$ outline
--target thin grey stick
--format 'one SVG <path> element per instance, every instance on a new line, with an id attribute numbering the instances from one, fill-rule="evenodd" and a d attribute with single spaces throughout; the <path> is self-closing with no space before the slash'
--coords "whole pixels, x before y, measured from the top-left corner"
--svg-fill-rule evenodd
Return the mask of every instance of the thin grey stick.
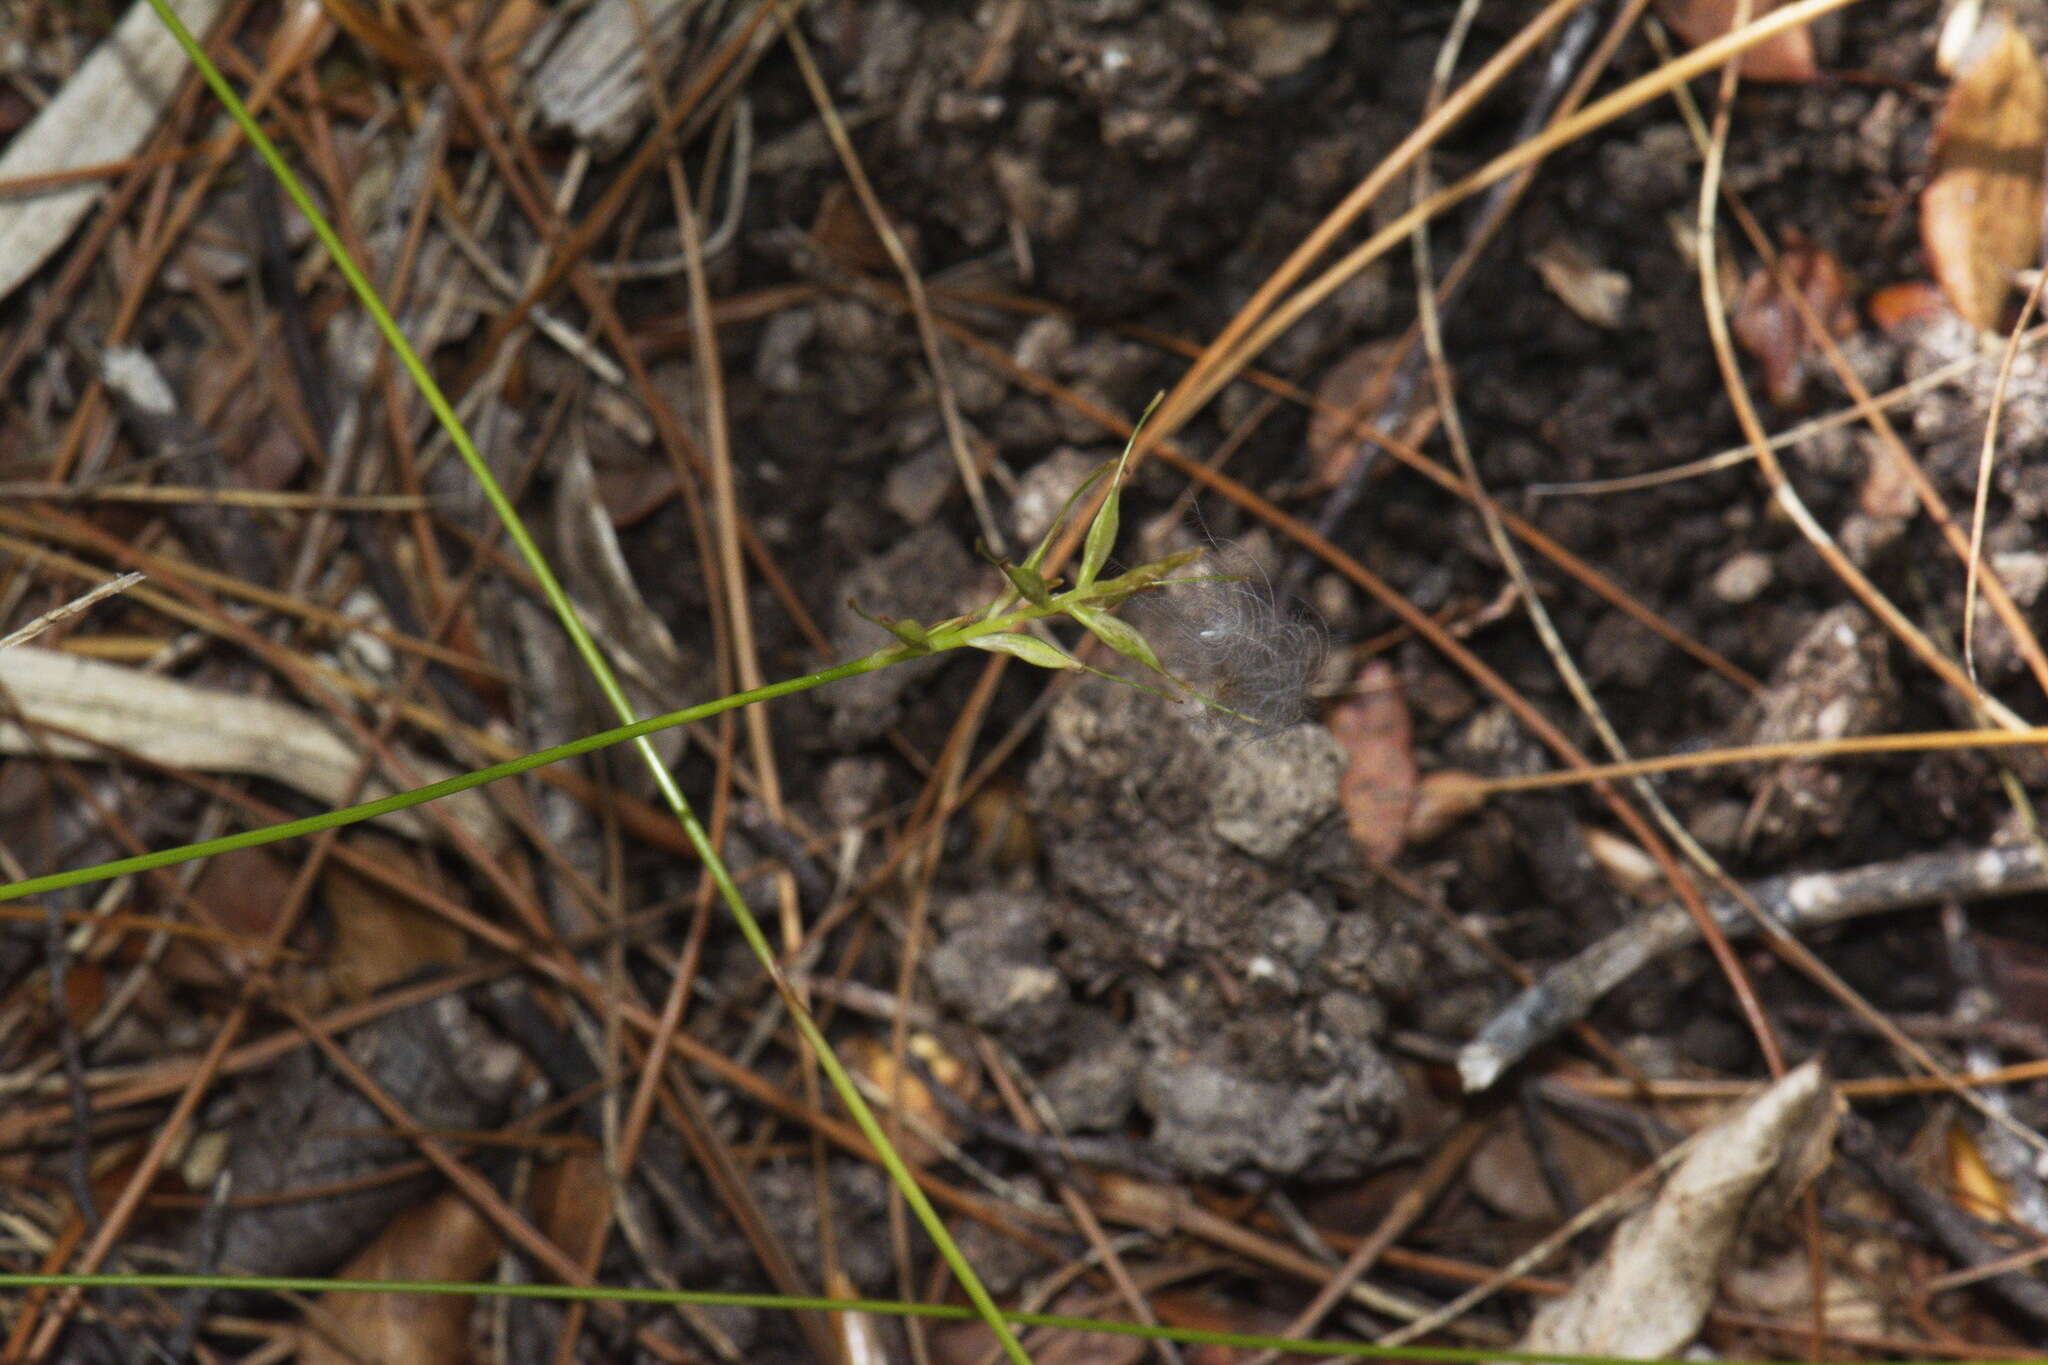
<path id="1" fill-rule="evenodd" d="M 214 1178 L 199 1219 L 194 1241 L 197 1251 L 194 1269 L 201 1273 L 216 1273 L 225 1235 L 229 1210 L 228 1201 L 233 1185 L 232 1171 L 225 1164 Z M 169 1359 L 181 1363 L 191 1359 L 209 1294 L 204 1288 L 192 1288 L 179 1295 L 177 1323 L 167 1347 Z"/>
<path id="2" fill-rule="evenodd" d="M 72 1117 L 67 1178 L 87 1233 L 96 1232 L 101 1220 L 91 1184 L 90 1122 L 92 1109 L 82 1045 L 72 1021 L 67 988 L 69 952 L 63 909 L 53 902 L 46 906 L 47 920 L 48 967 L 52 1017 L 62 1059 Z"/>
<path id="3" fill-rule="evenodd" d="M 1951 899 L 1968 900 L 2048 888 L 2048 866 L 2032 845 L 1929 854 L 1834 872 L 1796 874 L 1760 880 L 1746 892 L 1780 928 L 1792 933 L 1863 916 Z M 1587 1014 L 1610 991 L 1651 962 L 1698 939 L 1698 926 L 1681 906 L 1667 902 L 1547 971 L 1499 1012 L 1458 1052 L 1458 1071 L 1468 1093 L 1485 1089 L 1511 1066 Z M 1731 938 L 1758 933 L 1758 926 L 1733 898 L 1718 895 L 1707 902 L 1716 922 Z"/>
<path id="4" fill-rule="evenodd" d="M 146 575 L 140 572 L 127 572 L 110 579 L 59 606 L 43 613 L 30 622 L 0 639 L 0 650 L 12 648 L 27 642 L 62 620 L 86 610 L 105 598 L 121 592 L 144 580 Z"/>

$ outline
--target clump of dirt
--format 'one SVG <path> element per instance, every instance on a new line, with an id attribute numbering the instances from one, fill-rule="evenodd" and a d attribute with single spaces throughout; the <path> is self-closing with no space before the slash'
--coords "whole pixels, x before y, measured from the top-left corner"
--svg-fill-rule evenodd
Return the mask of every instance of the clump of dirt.
<path id="1" fill-rule="evenodd" d="M 1327 731 L 1314 723 L 1250 735 L 1108 681 L 1092 680 L 1058 702 L 1047 719 L 1045 747 L 1025 781 L 1046 858 L 1043 890 L 965 898 L 943 909 L 931 973 L 942 998 L 1042 1068 L 1042 1082 L 1065 1126 L 1078 1131 L 1115 1130 L 1142 1113 L 1156 1154 L 1186 1173 L 1213 1176 L 1250 1168 L 1277 1175 L 1336 1177 L 1361 1170 L 1386 1143 L 1403 1096 L 1402 1082 L 1380 1046 L 1392 1019 L 1422 1010 L 1433 1027 L 1458 1028 L 1443 1003 L 1479 1004 L 1477 954 L 1439 922 L 1386 896 L 1365 876 L 1338 809 L 1337 787 L 1346 759 Z"/>

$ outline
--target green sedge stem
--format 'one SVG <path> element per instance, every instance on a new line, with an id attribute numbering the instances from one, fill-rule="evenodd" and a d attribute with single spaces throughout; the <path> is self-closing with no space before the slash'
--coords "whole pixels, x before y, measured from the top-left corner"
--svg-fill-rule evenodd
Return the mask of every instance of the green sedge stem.
<path id="1" fill-rule="evenodd" d="M 583 737 L 435 783 L 298 820 L 159 851 L 0 885 L 0 902 L 165 867 L 234 850 L 265 845 L 382 816 L 676 726 L 700 721 L 742 706 L 799 692 L 885 667 L 901 655 L 897 651 L 885 651 L 813 673 Z"/>
<path id="2" fill-rule="evenodd" d="M 737 1292 L 646 1289 L 541 1284 L 141 1273 L 137 1274 L 0 1274 L 0 1291 L 42 1288 L 197 1290 L 313 1294 L 333 1292 L 415 1294 L 562 1301 L 592 1301 L 659 1306 L 686 1305 L 788 1311 L 862 1312 L 877 1315 L 959 1321 L 972 1320 L 978 1315 L 967 1306 L 868 1299 L 846 1299 Z M 1002 1315 L 1012 1325 L 1108 1334 L 1179 1343 L 1355 1359 L 1431 1362 L 1435 1365 L 1479 1365 L 1492 1360 L 1520 1365 L 1650 1365 L 1638 1357 L 1485 1349 L 1375 1346 L 1369 1343 L 1311 1340 L 1005 1310 Z M 1725 1361 L 1721 1365 L 1768 1365 L 1772 1362 Z M 1908 1365 L 1936 1365 L 1932 1362 L 1904 1362 Z"/>
<path id="3" fill-rule="evenodd" d="M 623 742 L 636 741 L 668 728 L 701 721 L 740 707 L 790 695 L 874 671 L 914 657 L 964 647 L 983 636 L 1011 631 L 1030 621 L 1057 614 L 1078 592 L 1056 598 L 1049 608 L 1028 608 L 992 621 L 932 629 L 929 650 L 894 647 L 807 674 L 593 734 L 428 785 L 305 818 L 145 854 L 0 885 L 0 902 L 162 868 L 230 851 L 270 844 L 390 814 Z"/>
<path id="4" fill-rule="evenodd" d="M 520 553 L 593 678 L 628 730 L 641 723 L 609 666 L 517 512 L 484 461 L 443 392 L 337 234 L 224 77 L 166 0 L 149 0 L 154 10 L 303 215 L 447 434 Z M 994 1301 L 887 1140 L 862 1097 L 794 992 L 783 990 L 794 1023 L 813 1048 L 842 1103 L 876 1147 L 884 1163 L 955 1276 L 1014 1363 L 1032 1363 L 1003 1321 Z M 714 882 L 749 947 L 780 986 L 773 948 L 679 787 L 643 732 L 631 736 L 662 794 Z"/>

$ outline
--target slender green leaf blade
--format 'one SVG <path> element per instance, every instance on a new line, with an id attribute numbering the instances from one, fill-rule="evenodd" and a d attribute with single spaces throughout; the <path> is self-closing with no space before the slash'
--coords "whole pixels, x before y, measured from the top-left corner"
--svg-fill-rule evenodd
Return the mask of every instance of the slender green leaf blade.
<path id="1" fill-rule="evenodd" d="M 1036 570 L 1043 560 L 1061 527 L 1065 525 L 1078 501 L 1101 479 L 1118 466 L 1117 462 L 1105 461 L 1088 474 L 1069 496 L 1033 551 L 1024 562 L 1024 566 Z"/>
<path id="2" fill-rule="evenodd" d="M 1110 648 L 1164 676 L 1166 672 L 1150 645 L 1133 626 L 1106 612 L 1087 607 L 1075 606 L 1068 609 L 1071 616 Z"/>
<path id="3" fill-rule="evenodd" d="M 1134 426 L 1119 458 L 1107 492 L 1086 534 L 1082 563 L 1076 577 L 1077 587 L 1086 588 L 1095 582 L 1107 560 L 1118 534 L 1120 519 L 1120 498 L 1124 477 L 1135 443 L 1147 420 L 1163 398 L 1163 393 L 1154 396 Z"/>
<path id="4" fill-rule="evenodd" d="M 1121 459 L 1108 491 L 1089 528 L 1085 539 L 1083 557 L 1076 576 L 1076 586 L 1085 589 L 1093 584 L 1106 562 L 1119 532 L 1121 482 L 1124 464 Z M 1124 458 L 1128 459 L 1128 446 Z"/>

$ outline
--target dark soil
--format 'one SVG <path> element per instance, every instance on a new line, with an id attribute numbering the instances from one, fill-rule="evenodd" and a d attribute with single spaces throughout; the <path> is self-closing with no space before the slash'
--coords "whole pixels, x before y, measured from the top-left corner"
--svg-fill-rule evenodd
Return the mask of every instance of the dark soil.
<path id="1" fill-rule="evenodd" d="M 1394 883 L 1362 856 L 1339 797 L 1348 757 L 1321 718 L 1373 651 L 1393 661 L 1419 769 L 1505 774 L 1557 766 L 1495 700 L 1338 575 L 1152 463 L 1129 490 L 1124 555 L 1212 541 L 1240 546 L 1254 583 L 1299 586 L 1261 605 L 1302 670 L 1264 726 L 1231 726 L 1128 688 L 1010 668 L 988 707 L 975 755 L 1027 718 L 1029 734 L 940 848 L 913 1008 L 935 1056 L 1007 1059 L 1094 1163 L 1230 1198 L 1283 1191 L 1344 1232 L 1366 1231 L 1385 1203 L 1372 1184 L 1442 1137 L 1453 1081 L 1444 1061 L 1516 987 L 1473 942 L 1539 969 L 1630 920 L 1640 903 L 1586 842 L 1615 821 L 1587 792 L 1506 797 L 1397 852 Z M 1187 365 L 1155 338 L 1212 339 L 1301 238 L 1417 123 L 1451 4 L 1062 0 L 1012 6 L 821 0 L 802 19 L 865 168 L 943 316 L 1086 401 L 1133 415 Z M 1530 489 L 1661 470 L 1742 443 L 1708 340 L 1688 244 L 1701 168 L 1675 108 L 1656 102 L 1552 156 L 1444 321 L 1478 470 L 1500 500 L 1762 685 L 1751 695 L 1535 559 L 1544 605 L 1634 753 L 1977 723 L 1869 614 L 1771 502 L 1752 465 L 1614 495 Z M 756 574 L 748 601 L 767 678 L 816 668 L 811 622 L 840 658 L 886 642 L 864 612 L 931 620 L 974 609 L 1000 588 L 955 471 L 923 347 L 785 46 L 746 75 L 753 154 L 736 238 L 709 260 L 740 507 L 810 620 L 800 623 Z M 925 854 L 876 882 L 985 663 L 949 655 L 774 703 L 770 716 L 788 819 L 714 782 L 710 747 L 665 741 L 689 797 L 719 814 L 750 899 L 772 920 L 786 870 L 804 921 L 858 909 L 802 960 L 836 1037 L 888 1047 L 873 988 L 893 992 Z M 636 399 L 606 391 L 551 343 L 533 342 L 475 421 L 492 464 L 508 479 L 541 453 L 523 504 L 651 712 L 719 695 L 714 556 Z M 1770 234 L 1831 252 L 1854 278 L 1849 301 L 1926 274 L 1912 206 L 1940 93 L 1928 6 L 1873 0 L 1822 26 L 1823 81 L 1741 92 L 1726 178 Z M 1739 879 L 1981 845 L 2017 827 L 1997 757 L 1958 753 L 1674 774 L 1658 786 L 1679 821 Z M 605 1049 L 605 1021 L 533 973 L 358 1030 L 359 1058 L 426 1128 L 499 1126 L 640 1063 Z M 1382 459 L 1330 539 L 1438 619 L 1473 622 L 1465 643 L 1589 753 L 1599 746 L 1519 608 L 1482 616 L 1506 580 L 1472 510 Z M 657 907 L 673 911 L 613 960 L 600 938 L 585 965 L 657 1008 L 690 935 L 696 866 L 597 804 L 531 783 L 521 804 L 553 850 L 504 863 L 566 937 Z M 223 1082 L 201 1128 L 229 1138 L 238 1197 L 350 1179 L 402 1160 L 408 1140 L 319 1137 L 384 1124 L 314 1052 Z M 1963 571 L 1925 518 L 1878 489 L 1879 447 L 1851 423 L 1787 450 L 1786 469 L 1814 516 L 1908 617 L 1956 649 Z M 1118 439 L 949 341 L 949 380 L 1005 535 L 1026 545 Z M 313 488 L 319 476 L 273 397 L 220 391 L 217 298 L 245 310 L 246 270 L 221 266 L 201 287 L 156 290 L 135 338 L 214 437 L 227 484 Z M 492 572 L 464 630 L 504 681 L 441 678 L 436 703 L 529 749 L 604 727 L 607 714 L 517 578 Z M 1760 1077 L 1764 1062 L 1724 979 L 1698 948 L 1650 966 L 1592 1015 L 1648 1074 Z M 189 1208 L 136 1230 L 171 1255 L 277 1274 L 338 1266 L 438 1178 L 425 1174 L 377 1193 L 201 1225 Z M 663 1270 L 699 1286 L 768 1284 L 730 1204 L 662 1109 L 632 1192 Z M 1304 411 L 1237 384 L 1176 436 L 1181 446 L 1311 523 L 1328 507 Z M 701 1070 L 711 1124 L 805 1283 L 823 1283 L 807 1137 Z M 1986 549 L 2031 618 L 2042 586 L 2048 379 L 2024 360 L 2008 400 Z M 105 263 L 50 352 L 0 393 L 0 456 L 11 479 L 43 479 L 118 293 Z M 1831 930 L 1813 946 L 1882 1011 L 1944 1015 L 1958 989 L 1934 914 L 1919 910 Z M 1404 250 L 1355 278 L 1258 361 L 1304 390 L 1414 319 L 1416 285 Z M 691 1037 L 802 1094 L 755 963 L 715 914 L 685 1027 Z M 238 969 L 198 964 L 154 983 L 127 1023 L 86 1045 L 92 1068 L 147 1062 L 199 1041 L 233 1000 Z M 127 852 L 38 758 L 0 768 L 10 843 L 32 873 Z M 1993 369 L 1984 365 L 1894 413 L 1908 446 L 1959 516 L 1969 508 Z M 1761 951 L 1744 955 L 1793 1060 L 1825 1051 L 1838 1072 L 1897 1070 L 1817 988 Z M 617 299 L 661 395 L 691 424 L 701 405 L 680 271 L 627 284 Z M 408 524 L 365 516 L 308 595 L 417 634 L 434 594 L 393 605 L 360 568 L 364 552 L 418 570 Z M 832 1220 L 855 1288 L 897 1295 L 884 1182 L 863 1163 L 831 1158 Z M 940 1120 L 981 1171 L 1045 1199 L 1065 1164 L 1030 1146 L 986 1088 Z M 1842 344 L 1873 391 L 1972 353 L 1979 339 L 1953 318 L 1884 329 L 1862 321 Z M 80 768 L 150 846 L 201 837 L 202 799 L 145 769 Z M 1542 63 L 1516 74 L 1433 154 L 1445 182 L 1513 143 Z M 1546 287 L 1532 261 L 1557 242 L 1629 283 L 1618 326 L 1590 324 Z M 221 537 L 134 505 L 87 512 L 104 531 L 237 573 Z M 492 523 L 449 457 L 424 475 L 451 581 Z M 593 261 L 674 253 L 675 217 L 655 175 Z M 323 358 L 398 490 L 381 400 L 336 321 Z M 2046 715 L 2009 635 L 1983 615 L 1978 657 L 1985 687 L 2032 720 Z M 1429 1235 L 1496 1262 L 1527 1239 L 1465 1193 Z M 509 926 L 489 877 L 436 844 L 392 857 Z M 129 423 L 107 430 L 81 478 L 129 482 L 163 439 Z M 2031 901 L 1978 911 L 2009 966 L 2048 947 Z M 48 1011 L 40 925 L 0 943 L 16 997 Z M 241 525 L 279 588 L 306 524 L 297 511 Z M 732 1317 L 748 1359 L 795 1358 L 806 1346 L 783 1316 Z M 999 1287 L 1050 1270 L 985 1228 L 960 1221 Z M 469 374 L 490 319 L 444 321 L 434 362 L 447 380 Z M 215 687 L 256 687 L 246 656 L 214 646 L 175 673 Z M 334 905 L 322 899 L 292 942 L 312 980 L 339 940 Z M 1460 73 L 1499 48 L 1534 7 L 1483 6 Z M 266 926 L 283 889 L 212 885 L 221 918 Z M 1842 387 L 1818 365 L 1772 429 L 1843 405 Z M 478 237 L 518 275 L 538 239 L 508 212 Z M 344 162 L 388 171 L 407 140 L 354 127 Z M 0 354 L 22 333 L 56 266 L 0 307 Z M 238 185 L 209 200 L 235 261 L 250 254 Z M 374 89 L 392 77 L 343 39 L 328 78 Z M 623 749 L 579 769 L 647 798 L 647 778 Z M 624 563 L 605 560 L 567 489 L 598 500 Z M 630 150 L 598 156 L 572 218 L 596 204 Z M 608 1133 L 597 1101 L 576 1101 L 549 1131 Z M 1439 263 L 1464 245 L 1476 204 L 1436 224 Z M 397 1043 L 433 1023 L 460 1074 Z M 555 177 L 575 139 L 539 128 L 532 144 Z M 10 1071 L 51 1053 L 34 1029 L 5 1043 Z M 1602 91 L 1657 62 L 1631 37 Z M 614 1239 L 600 1277 L 634 1281 L 642 1262 Z M 487 1150 L 477 1164 L 508 1190 L 521 1157 Z M 593 1319 L 601 1351 L 629 1351 L 625 1320 Z M 164 619 L 132 605 L 109 628 L 163 634 Z M 1290 1314 L 1307 1296 L 1269 1286 L 1242 1296 Z M 62 1189 L 54 1147 L 18 1168 Z M 52 603 L 24 583 L 8 605 L 24 621 Z M 324 320 L 341 300 L 325 276 L 307 303 Z M 356 205 L 365 233 L 405 207 Z M 587 316 L 567 289 L 548 304 L 579 326 Z M 1729 234 L 1738 278 L 1758 258 Z M 1529 1065 L 1582 1060 L 1570 1042 Z"/>

